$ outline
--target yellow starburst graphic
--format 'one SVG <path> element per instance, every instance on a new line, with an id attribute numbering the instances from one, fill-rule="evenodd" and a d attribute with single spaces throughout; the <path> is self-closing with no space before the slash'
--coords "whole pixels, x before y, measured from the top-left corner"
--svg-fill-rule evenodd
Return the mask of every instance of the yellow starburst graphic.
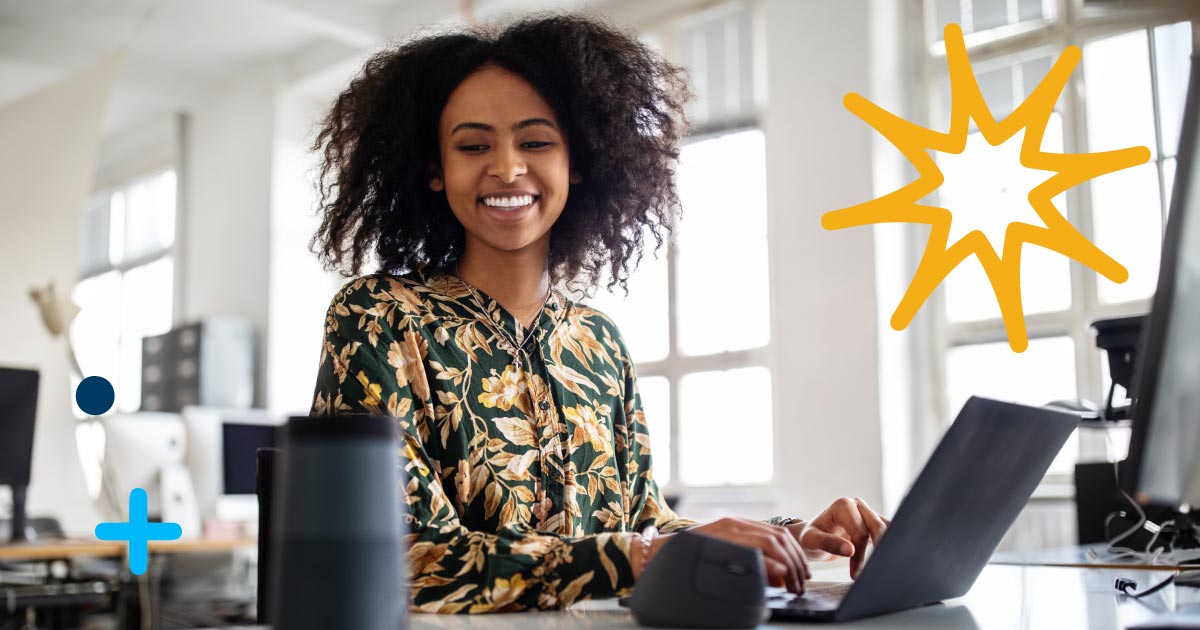
<path id="1" fill-rule="evenodd" d="M 1132 147 L 1113 151 L 1079 154 L 1042 152 L 1042 140 L 1055 105 L 1082 55 L 1078 47 L 1068 46 L 1027 99 L 1002 121 L 996 121 L 983 97 L 968 57 L 960 26 L 950 23 L 944 30 L 952 96 L 950 130 L 945 134 L 906 121 L 853 92 L 844 96 L 844 106 L 883 135 L 913 164 L 920 176 L 915 181 L 887 195 L 857 205 L 828 212 L 821 218 L 824 229 L 832 230 L 886 222 L 922 223 L 932 226 L 929 239 L 911 284 L 891 317 L 892 328 L 904 330 L 933 291 L 958 264 L 971 254 L 978 258 L 990 282 L 1000 308 L 1010 346 L 1015 352 L 1023 352 L 1028 344 L 1020 284 L 1020 265 L 1022 246 L 1027 243 L 1055 251 L 1085 265 L 1114 282 L 1121 283 L 1129 277 L 1126 269 L 1079 233 L 1053 204 L 1053 197 L 1086 180 L 1144 163 L 1151 158 L 1147 147 Z M 998 254 L 981 231 L 973 230 L 952 244 L 948 244 L 952 215 L 949 209 L 919 203 L 922 199 L 942 185 L 945 178 L 928 151 L 960 155 L 965 150 L 972 119 L 989 145 L 998 146 L 1024 129 L 1019 162 L 1026 168 L 1049 172 L 1047 179 L 1028 192 L 1028 202 L 1045 225 L 1010 222 L 1004 232 L 1002 252 Z"/>

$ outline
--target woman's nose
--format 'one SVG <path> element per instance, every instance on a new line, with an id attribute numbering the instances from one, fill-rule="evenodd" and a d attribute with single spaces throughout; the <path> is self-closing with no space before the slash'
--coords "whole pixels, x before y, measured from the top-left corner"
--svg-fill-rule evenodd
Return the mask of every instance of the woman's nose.
<path id="1" fill-rule="evenodd" d="M 526 165 L 519 152 L 511 148 L 498 149 L 494 154 L 495 158 L 489 167 L 489 174 L 507 183 L 526 173 Z"/>

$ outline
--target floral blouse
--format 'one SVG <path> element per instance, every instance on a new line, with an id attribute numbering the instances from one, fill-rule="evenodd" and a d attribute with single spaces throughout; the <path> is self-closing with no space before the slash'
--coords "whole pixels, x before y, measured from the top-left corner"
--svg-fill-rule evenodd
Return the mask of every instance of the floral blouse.
<path id="1" fill-rule="evenodd" d="M 328 311 L 312 414 L 369 413 L 396 417 L 407 481 L 409 582 L 413 609 L 425 612 L 469 613 L 558 608 L 578 600 L 626 595 L 634 584 L 629 549 L 635 533 L 652 524 L 667 533 L 695 524 L 674 514 L 665 503 L 651 474 L 651 450 L 633 365 L 615 323 L 600 312 L 553 293 L 541 311 L 524 352 L 513 355 L 506 337 L 518 342 L 529 333 L 493 299 L 450 275 L 429 276 L 420 271 L 405 276 L 371 275 L 348 282 L 333 299 Z"/>

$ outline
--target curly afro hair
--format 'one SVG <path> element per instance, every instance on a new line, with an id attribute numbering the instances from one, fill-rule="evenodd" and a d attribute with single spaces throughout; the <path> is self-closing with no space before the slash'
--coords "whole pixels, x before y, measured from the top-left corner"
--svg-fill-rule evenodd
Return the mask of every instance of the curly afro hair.
<path id="1" fill-rule="evenodd" d="M 313 148 L 322 158 L 319 183 L 321 225 L 309 245 L 325 267 L 347 276 L 360 275 L 365 257 L 373 248 L 381 272 L 400 274 L 422 267 L 448 271 L 463 253 L 466 233 L 451 211 L 446 195 L 429 189 L 430 178 L 441 170 L 438 134 L 440 115 L 454 89 L 468 76 L 491 63 L 526 79 L 554 110 L 567 135 L 572 171 L 582 175 L 582 182 L 571 187 L 565 209 L 551 230 L 549 266 L 554 279 L 581 284 L 589 291 L 608 277 L 608 289 L 625 283 L 642 256 L 644 234 L 653 234 L 656 250 L 679 218 L 680 208 L 673 178 L 679 143 L 688 126 L 682 109 L 691 95 L 684 72 L 628 34 L 584 14 L 557 14 L 527 16 L 508 25 L 423 37 L 374 55 L 325 116 Z"/>

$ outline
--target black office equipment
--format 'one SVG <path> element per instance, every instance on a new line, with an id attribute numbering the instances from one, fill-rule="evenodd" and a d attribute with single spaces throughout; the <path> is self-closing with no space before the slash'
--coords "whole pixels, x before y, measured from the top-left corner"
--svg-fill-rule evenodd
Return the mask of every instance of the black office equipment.
<path id="1" fill-rule="evenodd" d="M 402 571 L 405 556 L 401 545 L 403 525 L 398 512 L 404 508 L 397 495 L 404 482 L 397 454 L 394 419 L 380 416 L 351 415 L 332 417 L 291 417 L 282 435 L 271 532 L 272 557 L 269 618 L 274 627 L 292 630 L 324 630 L 330 628 L 353 628 L 357 630 L 395 630 L 406 627 L 407 596 Z"/>
<path id="2" fill-rule="evenodd" d="M 269 624 L 271 607 L 270 592 L 272 559 L 271 552 L 271 536 L 274 526 L 273 511 L 275 469 L 279 448 L 259 448 L 256 452 L 256 493 L 258 501 L 258 546 L 257 593 L 257 623 L 261 625 Z"/>
<path id="3" fill-rule="evenodd" d="M 232 409 L 250 408 L 255 403 L 254 354 L 254 330 L 250 322 L 236 317 L 210 317 L 199 322 L 182 325 L 164 334 L 144 338 L 142 345 L 142 388 L 141 411 L 180 412 L 183 407 L 191 405 Z"/>
<path id="4" fill-rule="evenodd" d="M 817 619 L 842 621 L 921 606 L 964 595 L 971 587 L 1002 538 L 1025 505 L 1058 452 L 1079 423 L 1077 417 L 1068 413 L 974 397 L 968 400 L 901 503 L 889 527 L 857 579 L 841 599 L 823 597 L 819 593 L 768 601 L 772 620 L 796 620 Z"/>
<path id="5" fill-rule="evenodd" d="M 12 515 L 10 520 L 11 540 L 15 542 L 27 540 L 25 507 L 27 487 L 30 481 L 39 381 L 39 371 L 9 368 L 0 368 L 0 485 L 10 486 L 12 498 Z"/>
<path id="6" fill-rule="evenodd" d="M 684 531 L 672 536 L 641 574 L 629 603 L 633 616 L 640 625 L 655 627 L 688 628 L 753 628 L 767 619 L 765 592 L 766 580 L 763 570 L 761 551 L 690 532 Z"/>
<path id="7" fill-rule="evenodd" d="M 276 444 L 275 436 L 277 429 L 274 425 L 227 423 L 222 424 L 222 461 L 223 495 L 250 495 L 256 493 L 256 454 L 260 449 L 273 448 Z"/>
<path id="8" fill-rule="evenodd" d="M 1134 372 L 1147 317 L 1142 315 L 1095 320 L 1090 326 L 1095 333 L 1095 345 L 1105 353 L 1111 381 L 1103 408 L 1091 418 L 1081 414 L 1081 429 L 1088 428 L 1106 431 L 1112 428 L 1130 426 L 1131 406 L 1124 399 L 1135 399 Z M 1120 511 L 1126 502 L 1118 490 L 1116 470 L 1111 462 L 1080 462 L 1074 468 L 1075 504 L 1078 543 L 1084 545 L 1106 542 L 1115 535 L 1105 528 L 1118 522 L 1107 517 Z M 1118 386 L 1125 391 L 1122 400 L 1118 401 L 1116 394 Z M 1117 532 L 1128 529 L 1128 524 Z"/>
<path id="9" fill-rule="evenodd" d="M 1130 407 L 1126 405 L 1117 405 L 1115 399 L 1116 386 L 1125 389 L 1126 397 L 1131 399 L 1135 397 L 1133 386 L 1138 347 L 1142 336 L 1146 315 L 1137 315 L 1124 317 L 1096 320 L 1090 325 L 1096 334 L 1095 342 L 1097 347 L 1105 351 L 1111 382 L 1101 420 L 1111 423 L 1121 422 L 1130 418 Z"/>
<path id="10" fill-rule="evenodd" d="M 1134 420 L 1129 455 L 1122 470 L 1122 486 L 1142 503 L 1177 508 L 1200 505 L 1200 396 L 1200 276 L 1200 92 L 1200 64 L 1193 55 L 1190 80 L 1180 140 L 1177 172 L 1164 238 L 1158 282 L 1135 375 Z M 1186 522 L 1179 533 L 1193 529 Z"/>

